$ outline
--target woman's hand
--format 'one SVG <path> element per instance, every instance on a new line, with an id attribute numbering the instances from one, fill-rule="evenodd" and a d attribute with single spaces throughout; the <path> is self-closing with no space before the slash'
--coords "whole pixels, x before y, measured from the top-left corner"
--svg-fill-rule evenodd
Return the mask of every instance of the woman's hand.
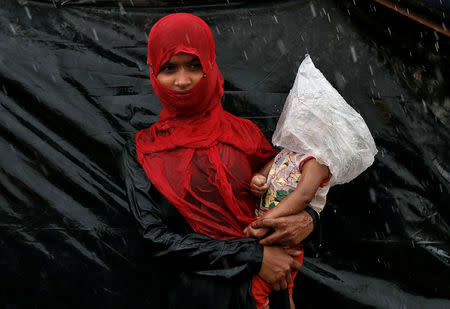
<path id="1" fill-rule="evenodd" d="M 303 211 L 298 214 L 294 215 L 271 219 L 262 217 L 251 224 L 254 229 L 263 228 L 273 228 L 274 232 L 262 239 L 259 243 L 265 246 L 275 244 L 283 246 L 293 246 L 298 244 L 306 238 L 314 229 L 313 218 L 305 211 Z"/>
<path id="2" fill-rule="evenodd" d="M 261 238 L 269 232 L 269 228 L 253 228 L 251 224 L 245 228 L 243 232 L 247 235 L 245 236 L 256 238 Z"/>
<path id="3" fill-rule="evenodd" d="M 266 185 L 267 178 L 263 175 L 259 173 L 257 173 L 253 175 L 253 176 L 250 183 L 250 190 L 254 196 L 259 198 L 260 197 L 267 191 L 268 187 L 267 183 Z"/>
<path id="4" fill-rule="evenodd" d="M 301 267 L 301 263 L 292 258 L 301 254 L 301 252 L 297 250 L 288 248 L 286 249 L 276 246 L 264 246 L 264 252 L 263 259 L 260 271 L 258 275 L 272 286 L 272 289 L 276 291 L 287 288 L 288 284 L 292 282 L 291 271 L 298 271 Z"/>

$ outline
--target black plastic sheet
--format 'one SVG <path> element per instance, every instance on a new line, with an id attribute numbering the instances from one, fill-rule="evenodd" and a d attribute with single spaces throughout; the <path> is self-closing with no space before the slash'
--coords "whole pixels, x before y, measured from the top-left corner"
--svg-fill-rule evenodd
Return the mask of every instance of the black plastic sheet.
<path id="1" fill-rule="evenodd" d="M 251 119 L 270 137 L 298 66 L 308 52 L 316 65 L 354 108 L 362 114 L 372 132 L 379 150 L 374 166 L 350 184 L 332 188 L 327 205 L 322 215 L 322 246 L 316 255 L 308 257 L 296 282 L 295 299 L 298 307 L 320 308 L 326 305 L 340 305 L 349 308 L 371 307 L 386 308 L 442 308 L 450 306 L 449 190 L 450 186 L 449 145 L 450 136 L 449 39 L 407 18 L 374 3 L 363 1 L 178 1 L 174 7 L 160 1 L 46 1 L 4 0 L 0 9 L 0 219 L 0 303 L 6 307 L 102 307 L 125 308 L 145 306 L 156 309 L 160 303 L 149 290 L 158 290 L 157 278 L 153 278 L 150 264 L 144 276 L 139 236 L 129 211 L 123 181 L 119 171 L 121 148 L 138 131 L 156 120 L 161 106 L 150 85 L 146 60 L 147 35 L 153 23 L 167 13 L 185 11 L 199 15 L 209 23 L 216 40 L 218 64 L 225 78 L 224 108 L 238 116 Z"/>

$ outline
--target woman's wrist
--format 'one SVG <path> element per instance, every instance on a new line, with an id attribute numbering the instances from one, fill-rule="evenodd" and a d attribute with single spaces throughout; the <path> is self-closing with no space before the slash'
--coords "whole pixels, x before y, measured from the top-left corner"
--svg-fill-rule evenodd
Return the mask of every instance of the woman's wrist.
<path id="1" fill-rule="evenodd" d="M 313 233 L 318 227 L 319 229 L 320 223 L 320 217 L 318 213 L 312 208 L 309 206 L 307 206 L 304 210 L 310 215 L 313 221 L 314 228 Z"/>

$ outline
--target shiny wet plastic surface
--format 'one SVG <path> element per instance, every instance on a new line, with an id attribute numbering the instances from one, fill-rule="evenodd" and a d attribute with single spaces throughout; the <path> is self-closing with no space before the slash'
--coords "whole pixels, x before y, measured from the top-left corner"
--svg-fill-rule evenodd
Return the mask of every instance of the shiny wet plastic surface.
<path id="1" fill-rule="evenodd" d="M 349 184 L 332 188 L 322 219 L 322 246 L 316 253 L 310 253 L 296 282 L 295 299 L 298 307 L 315 308 L 333 305 L 349 308 L 442 308 L 450 306 L 450 229 L 449 190 L 450 186 L 449 143 L 450 137 L 449 38 L 379 5 L 348 1 L 296 1 L 260 2 L 208 1 L 174 8 L 131 5 L 112 1 L 51 1 L 27 1 L 5 0 L 0 10 L 0 219 L 0 302 L 8 308 L 24 307 L 127 308 L 147 306 L 154 308 L 163 307 L 165 293 L 140 250 L 139 234 L 129 212 L 124 183 L 120 171 L 122 146 L 139 130 L 156 121 L 161 105 L 151 89 L 146 62 L 147 35 L 154 21 L 172 11 L 189 11 L 208 21 L 215 37 L 218 64 L 225 78 L 224 108 L 238 116 L 252 119 L 270 138 L 301 59 L 309 52 L 315 64 L 348 102 L 362 115 L 373 135 L 379 152 L 372 167 Z"/>

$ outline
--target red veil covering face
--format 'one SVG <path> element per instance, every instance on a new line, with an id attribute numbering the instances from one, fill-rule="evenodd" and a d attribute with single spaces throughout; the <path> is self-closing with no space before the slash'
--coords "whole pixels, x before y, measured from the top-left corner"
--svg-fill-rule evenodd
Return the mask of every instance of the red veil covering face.
<path id="1" fill-rule="evenodd" d="M 154 90 L 163 104 L 163 109 L 160 114 L 160 120 L 149 128 L 139 132 L 136 137 L 138 160 L 152 183 L 178 210 L 196 232 L 218 239 L 245 237 L 242 231 L 254 218 L 255 202 L 248 190 L 252 174 L 275 155 L 275 151 L 256 126 L 250 121 L 238 118 L 223 110 L 221 104 L 221 99 L 224 93 L 223 86 L 224 81 L 215 61 L 215 45 L 211 31 L 204 21 L 192 14 L 178 13 L 164 17 L 154 25 L 149 35 L 148 56 L 151 82 Z M 164 86 L 156 78 L 161 66 L 180 51 L 198 56 L 205 76 L 190 91 L 181 93 Z"/>

